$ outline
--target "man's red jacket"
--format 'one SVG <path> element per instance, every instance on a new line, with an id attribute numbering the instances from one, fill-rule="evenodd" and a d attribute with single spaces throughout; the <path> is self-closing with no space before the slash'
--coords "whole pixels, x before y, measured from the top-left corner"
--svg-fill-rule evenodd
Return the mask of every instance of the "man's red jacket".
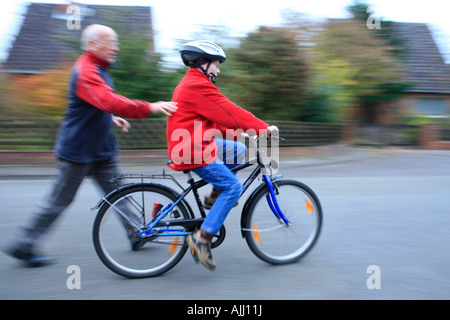
<path id="1" fill-rule="evenodd" d="M 150 112 L 150 105 L 144 101 L 130 99 L 115 93 L 112 79 L 108 71 L 109 64 L 91 52 L 85 52 L 77 59 L 72 72 L 69 84 L 68 106 L 65 119 L 61 126 L 55 146 L 55 153 L 58 158 L 77 163 L 88 163 L 109 160 L 115 157 L 118 150 L 118 144 L 112 132 L 113 127 L 112 114 L 132 118 L 145 118 Z"/>
<path id="2" fill-rule="evenodd" d="M 177 102 L 178 110 L 172 116 L 168 117 L 167 128 L 167 140 L 169 156 L 173 163 L 170 167 L 178 171 L 191 169 L 203 166 L 211 163 L 218 158 L 215 152 L 216 146 L 213 136 L 223 138 L 234 138 L 231 132 L 235 131 L 260 135 L 267 129 L 268 124 L 232 102 L 220 93 L 219 89 L 211 83 L 207 76 L 197 69 L 191 68 L 176 88 L 173 95 L 172 101 Z"/>

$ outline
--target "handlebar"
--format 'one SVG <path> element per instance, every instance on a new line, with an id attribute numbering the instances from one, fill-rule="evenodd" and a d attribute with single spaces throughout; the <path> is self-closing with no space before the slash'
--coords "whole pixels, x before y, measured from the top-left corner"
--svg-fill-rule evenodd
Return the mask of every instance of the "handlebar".
<path id="1" fill-rule="evenodd" d="M 273 143 L 273 141 L 285 141 L 284 138 L 279 137 L 279 131 L 277 127 L 275 131 L 274 129 L 269 136 L 265 134 L 259 137 L 255 135 L 256 136 L 249 136 L 249 140 L 250 140 L 256 153 L 256 161 L 265 167 L 268 172 L 269 169 L 271 173 L 276 173 L 273 171 L 277 171 L 279 167 L 279 156 L 278 143 Z M 265 145 L 260 143 L 260 141 L 271 141 L 269 146 L 267 142 Z M 267 140 L 261 140 L 265 138 Z"/>

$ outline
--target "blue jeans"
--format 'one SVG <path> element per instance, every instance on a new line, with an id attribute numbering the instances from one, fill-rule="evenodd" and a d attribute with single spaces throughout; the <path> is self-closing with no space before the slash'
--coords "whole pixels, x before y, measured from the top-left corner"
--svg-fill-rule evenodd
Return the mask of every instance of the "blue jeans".
<path id="1" fill-rule="evenodd" d="M 210 210 L 201 227 L 202 230 L 213 235 L 218 233 L 228 214 L 234 205 L 238 200 L 242 192 L 242 185 L 240 181 L 230 169 L 243 162 L 247 149 L 245 145 L 239 142 L 216 139 L 218 159 L 214 162 L 205 166 L 192 170 L 206 182 L 212 185 L 221 193 Z"/>

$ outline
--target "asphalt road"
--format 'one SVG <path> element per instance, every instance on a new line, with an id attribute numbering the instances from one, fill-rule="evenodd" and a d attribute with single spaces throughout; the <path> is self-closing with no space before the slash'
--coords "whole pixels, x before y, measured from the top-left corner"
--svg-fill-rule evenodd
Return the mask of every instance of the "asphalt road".
<path id="1" fill-rule="evenodd" d="M 188 255 L 172 270 L 160 277 L 135 280 L 125 279 L 113 273 L 102 264 L 95 254 L 91 238 L 92 225 L 95 215 L 91 209 L 101 197 L 91 179 L 85 181 L 71 207 L 67 210 L 46 239 L 44 248 L 46 253 L 57 258 L 55 264 L 42 268 L 29 269 L 0 252 L 0 299 L 151 299 L 223 300 L 234 299 L 274 300 L 328 299 L 450 299 L 450 254 L 448 248 L 450 241 L 450 151 L 400 150 L 382 149 L 370 151 L 369 156 L 358 160 L 318 165 L 301 165 L 291 161 L 281 167 L 280 172 L 286 177 L 298 179 L 310 186 L 320 198 L 324 213 L 324 223 L 320 239 L 313 251 L 298 263 L 282 266 L 271 266 L 261 261 L 253 255 L 240 235 L 239 220 L 242 203 L 231 212 L 226 222 L 227 236 L 223 244 L 213 251 L 217 267 L 213 273 L 198 265 Z M 48 190 L 50 180 L 21 180 L 0 180 L 0 246 L 4 246 L 27 219 L 35 205 Z M 70 289 L 72 266 L 79 268 L 79 288 Z M 160 171 L 155 166 L 148 171 Z"/>

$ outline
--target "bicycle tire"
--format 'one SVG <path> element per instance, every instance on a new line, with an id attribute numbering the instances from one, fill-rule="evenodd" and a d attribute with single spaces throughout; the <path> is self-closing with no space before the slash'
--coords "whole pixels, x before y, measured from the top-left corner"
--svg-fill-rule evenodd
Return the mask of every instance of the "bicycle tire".
<path id="1" fill-rule="evenodd" d="M 125 186 L 105 200 L 98 210 L 93 227 L 93 241 L 96 253 L 105 266 L 115 273 L 128 278 L 141 278 L 158 276 L 172 269 L 182 258 L 186 252 L 187 248 L 185 236 L 167 239 L 169 246 L 158 243 L 153 243 L 153 239 L 145 242 L 143 247 L 138 250 L 131 250 L 130 236 L 136 241 L 139 231 L 134 225 L 131 231 L 127 231 L 131 228 L 123 228 L 130 220 L 134 220 L 141 227 L 150 220 L 155 202 L 165 205 L 176 202 L 178 196 L 174 191 L 162 185 L 151 183 L 138 183 Z M 190 219 L 189 213 L 185 206 L 180 202 L 165 219 Z M 164 250 L 168 250 L 168 256 L 164 257 Z M 136 220 L 137 212 L 142 215 Z M 127 219 L 123 219 L 123 214 L 128 215 Z M 120 229 L 128 230 L 121 233 Z"/>
<path id="2" fill-rule="evenodd" d="M 262 260 L 271 264 L 286 264 L 295 262 L 302 258 L 311 250 L 318 240 L 321 231 L 322 223 L 322 209 L 318 198 L 314 192 L 307 186 L 300 182 L 293 180 L 281 179 L 273 182 L 275 188 L 279 193 L 276 197 L 281 210 L 289 221 L 291 225 L 287 225 L 277 219 L 268 205 L 266 197 L 269 192 L 269 188 L 265 185 L 257 191 L 250 201 L 242 224 L 243 234 L 250 249 L 256 256 Z"/>

